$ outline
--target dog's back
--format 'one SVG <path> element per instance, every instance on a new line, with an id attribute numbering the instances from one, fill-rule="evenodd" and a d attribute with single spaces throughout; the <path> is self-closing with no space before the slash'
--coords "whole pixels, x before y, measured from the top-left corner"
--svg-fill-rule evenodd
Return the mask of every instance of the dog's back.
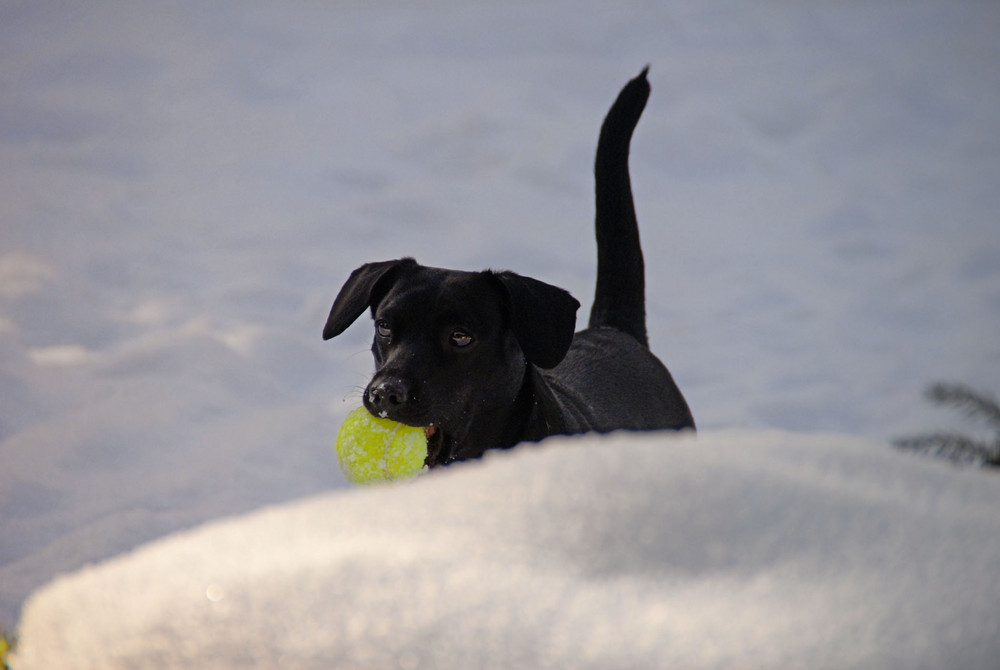
<path id="1" fill-rule="evenodd" d="M 564 360 L 554 369 L 537 371 L 549 393 L 545 402 L 551 403 L 552 414 L 562 417 L 564 424 L 553 432 L 569 434 L 591 431 L 606 432 L 618 429 L 643 430 L 694 428 L 694 421 L 684 398 L 666 367 L 642 344 L 631 335 L 613 328 L 590 328 L 577 333 Z"/>

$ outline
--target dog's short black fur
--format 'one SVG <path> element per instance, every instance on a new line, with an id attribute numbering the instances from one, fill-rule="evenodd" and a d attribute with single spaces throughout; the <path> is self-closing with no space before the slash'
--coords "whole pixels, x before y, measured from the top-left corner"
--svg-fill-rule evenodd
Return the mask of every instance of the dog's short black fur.
<path id="1" fill-rule="evenodd" d="M 489 448 L 508 448 L 524 441 L 536 441 L 550 435 L 621 429 L 638 430 L 694 428 L 691 412 L 667 369 L 648 349 L 645 320 L 644 270 L 628 170 L 629 141 L 650 93 L 645 70 L 624 87 L 602 125 L 595 164 L 598 267 L 595 297 L 588 329 L 573 334 L 578 302 L 561 288 L 509 272 L 468 272 L 425 267 L 410 258 L 365 264 L 353 272 L 337 296 L 324 330 L 324 340 L 339 335 L 368 308 L 375 322 L 373 352 L 377 371 L 365 391 L 364 402 L 369 411 L 409 425 L 426 427 L 429 438 L 427 465 L 433 467 L 480 456 Z"/>

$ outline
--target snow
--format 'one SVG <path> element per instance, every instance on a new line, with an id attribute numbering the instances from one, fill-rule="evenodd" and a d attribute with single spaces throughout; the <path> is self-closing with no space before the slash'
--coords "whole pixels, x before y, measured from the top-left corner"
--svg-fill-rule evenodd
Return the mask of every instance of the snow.
<path id="1" fill-rule="evenodd" d="M 557 439 L 422 477 L 412 484 L 324 494 L 189 530 L 59 580 L 29 599 L 22 625 L 26 643 L 16 668 L 400 668 L 824 668 L 992 668 L 996 663 L 1000 564 L 1000 479 L 984 473 L 945 468 L 926 459 L 906 458 L 860 438 L 758 431 L 704 433 L 699 436 L 635 435 Z"/>
<path id="2" fill-rule="evenodd" d="M 776 627 L 760 637 L 790 655 L 810 638 L 780 633 L 782 607 L 817 608 L 782 580 L 812 582 L 813 554 L 841 553 L 818 590 L 858 616 L 827 612 L 831 630 L 874 630 L 871 645 L 912 660 L 907 633 L 950 622 L 937 650 L 952 668 L 997 645 L 964 629 L 996 628 L 997 615 L 977 608 L 995 580 L 989 520 L 977 514 L 964 527 L 958 506 L 926 519 L 929 536 L 951 541 L 918 563 L 942 614 L 889 590 L 915 582 L 909 570 L 881 591 L 858 604 L 871 584 L 850 561 L 871 562 L 872 528 L 848 526 L 832 540 L 817 532 L 792 551 L 788 525 L 761 526 L 760 552 L 782 566 L 762 581 L 745 569 L 728 511 L 774 502 L 753 480 L 781 464 L 761 436 L 783 445 L 832 440 L 850 452 L 781 448 L 782 456 L 871 476 L 833 478 L 829 496 L 874 504 L 888 484 L 951 500 L 967 488 L 994 491 L 984 474 L 894 452 L 887 439 L 938 429 L 975 430 L 961 418 L 929 407 L 920 393 L 932 381 L 953 380 L 996 393 L 1000 386 L 1000 87 L 996 86 L 1000 8 L 994 2 L 693 2 L 377 2 L 62 2 L 34 0 L 0 6 L 0 620 L 0 627 L 16 626 L 26 597 L 51 579 L 180 530 L 232 515 L 347 488 L 330 448 L 340 421 L 356 405 L 371 368 L 366 322 L 326 344 L 319 338 L 332 298 L 350 271 L 362 262 L 412 255 L 430 266 L 512 269 L 565 287 L 588 308 L 594 273 L 591 165 L 600 120 L 621 85 L 649 62 L 653 93 L 632 145 L 633 182 L 646 255 L 650 341 L 683 390 L 708 444 L 725 437 L 747 453 L 704 516 L 670 521 L 694 561 L 712 526 L 726 582 L 677 578 L 664 585 L 652 559 L 596 544 L 578 547 L 615 570 L 628 570 L 636 610 L 566 568 L 544 602 L 488 600 L 498 619 L 519 606 L 539 620 L 577 592 L 572 620 L 509 651 L 557 663 L 564 645 L 599 649 L 614 635 L 600 609 L 620 614 L 637 641 L 663 621 L 697 641 L 734 617 Z M 396 491 L 333 492 L 329 505 L 350 507 L 368 499 L 419 496 L 482 476 L 492 468 L 529 467 L 500 458 Z M 317 584 L 338 583 L 367 568 L 354 563 L 342 575 L 310 573 Z M 399 539 L 400 549 L 433 550 L 434 534 Z M 926 546 L 915 530 L 893 540 L 903 554 Z M 905 612 L 895 632 L 873 620 L 896 605 Z M 851 664 L 833 631 L 827 665 Z M 664 475 L 660 495 L 676 502 L 679 484 Z M 691 477 L 722 475 L 707 463 L 691 462 Z M 825 518 L 823 505 L 802 504 L 802 519 Z M 76 617 L 99 631 L 117 618 Z M 463 637 L 441 634 L 441 649 L 457 649 Z M 553 566 L 544 547 L 525 564 Z M 713 663 L 709 646 L 684 666 Z M 678 622 L 677 593 L 695 617 Z M 815 477 L 798 482 L 810 502 Z M 653 643 L 636 643 L 636 666 Z M 36 634 L 24 626 L 25 654 Z"/>

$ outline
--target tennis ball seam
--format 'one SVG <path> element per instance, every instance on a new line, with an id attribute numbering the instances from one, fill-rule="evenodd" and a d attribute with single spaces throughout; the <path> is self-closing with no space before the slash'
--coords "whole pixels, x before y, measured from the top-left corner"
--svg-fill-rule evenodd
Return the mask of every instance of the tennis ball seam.
<path id="1" fill-rule="evenodd" d="M 381 464 L 385 477 L 390 480 L 394 480 L 389 468 L 389 449 L 399 430 L 401 424 L 396 424 L 388 434 L 383 444 Z"/>

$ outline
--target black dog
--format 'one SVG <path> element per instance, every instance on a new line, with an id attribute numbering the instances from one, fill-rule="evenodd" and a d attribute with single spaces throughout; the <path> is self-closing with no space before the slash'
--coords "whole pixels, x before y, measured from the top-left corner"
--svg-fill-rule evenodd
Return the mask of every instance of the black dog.
<path id="1" fill-rule="evenodd" d="M 622 429 L 639 430 L 694 428 L 693 416 L 668 371 L 648 348 L 645 319 L 644 270 L 628 169 L 629 141 L 650 93 L 645 69 L 622 90 L 602 125 L 595 164 L 598 265 L 595 299 L 588 329 L 574 334 L 577 300 L 560 288 L 509 272 L 467 272 L 426 267 L 409 258 L 366 264 L 354 271 L 337 296 L 324 330 L 324 340 L 339 335 L 369 307 L 375 321 L 373 350 L 377 370 L 365 392 L 364 404 L 370 412 L 410 425 L 425 427 L 429 440 L 426 464 L 431 467 L 480 456 L 489 448 L 505 448 L 551 435 Z"/>

